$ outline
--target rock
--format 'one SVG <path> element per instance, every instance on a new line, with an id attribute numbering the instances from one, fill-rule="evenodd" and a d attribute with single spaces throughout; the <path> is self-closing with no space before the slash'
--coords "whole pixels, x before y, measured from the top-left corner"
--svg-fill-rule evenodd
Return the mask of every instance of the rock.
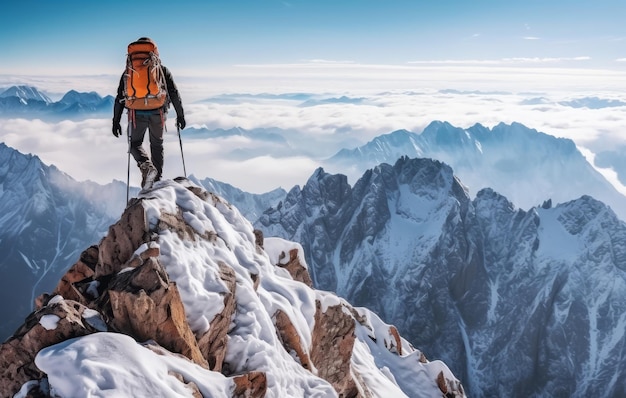
<path id="1" fill-rule="evenodd" d="M 46 376 L 34 365 L 34 358 L 41 349 L 69 339 L 93 333 L 98 331 L 85 320 L 82 315 L 86 307 L 79 303 L 68 300 L 63 300 L 60 296 L 56 296 L 44 307 L 28 316 L 25 322 L 12 337 L 0 346 L 0 397 L 11 397 L 19 390 L 23 384 L 31 380 L 38 380 Z"/>
<path id="2" fill-rule="evenodd" d="M 111 311 L 111 324 L 116 330 L 132 336 L 139 341 L 145 341 L 151 339 L 172 352 L 182 354 L 196 363 L 204 367 L 208 367 L 208 363 L 200 350 L 194 335 L 187 321 L 184 307 L 175 283 L 170 283 L 165 271 L 156 258 L 151 258 L 140 266 L 134 269 L 117 275 L 111 282 L 108 292 Z"/>
<path id="3" fill-rule="evenodd" d="M 460 382 L 456 380 L 450 380 L 445 377 L 443 371 L 438 374 L 436 381 L 437 385 L 446 398 L 451 398 L 464 397 L 464 390 Z"/>
<path id="4" fill-rule="evenodd" d="M 217 314 L 210 324 L 209 330 L 199 339 L 198 344 L 203 355 L 208 360 L 209 369 L 216 371 L 222 371 L 223 364 L 226 351 L 228 338 L 227 334 L 230 328 L 231 321 L 236 309 L 235 290 L 236 292 L 236 278 L 234 270 L 229 266 L 223 262 L 219 262 L 220 272 L 220 277 L 226 284 L 229 292 L 224 295 L 224 308 L 221 313 Z"/>
<path id="5" fill-rule="evenodd" d="M 309 354 L 304 349 L 301 342 L 301 338 L 293 324 L 286 313 L 280 310 L 278 310 L 274 316 L 277 333 L 286 351 L 295 353 L 300 364 L 306 369 L 310 371 L 312 370 Z"/>
<path id="6" fill-rule="evenodd" d="M 265 397 L 267 389 L 267 378 L 264 372 L 255 371 L 239 376 L 233 378 L 235 386 L 233 394 L 233 398 L 261 398 Z"/>
<path id="7" fill-rule="evenodd" d="M 76 291 L 74 284 L 83 280 L 94 277 L 93 276 L 99 253 L 98 246 L 92 246 L 81 254 L 80 260 L 73 265 L 72 266 L 61 279 L 56 288 L 54 294 L 58 294 L 67 299 L 78 301 L 84 304 L 82 294 Z"/>
<path id="8" fill-rule="evenodd" d="M 95 278 L 119 272 L 122 268 L 132 257 L 136 249 L 144 243 L 149 242 L 148 227 L 145 212 L 140 200 L 134 199 L 130 203 L 123 214 L 120 220 L 109 228 L 108 235 L 102 239 L 99 245 L 99 255 L 98 262 L 95 268 Z"/>
<path id="9" fill-rule="evenodd" d="M 318 372 L 318 376 L 330 382 L 340 396 L 346 398 L 359 396 L 359 391 L 352 375 L 351 359 L 355 338 L 355 320 L 343 311 L 343 305 L 329 306 L 326 311 L 322 311 L 321 301 L 316 300 L 315 326 L 313 330 L 311 359 Z"/>
<path id="10" fill-rule="evenodd" d="M 308 286 L 312 288 L 313 286 L 311 278 L 307 268 L 302 265 L 299 259 L 297 249 L 291 249 L 289 252 L 289 260 L 286 264 L 281 263 L 282 259 L 286 256 L 284 252 L 280 254 L 279 260 L 279 264 L 275 264 L 278 266 L 286 269 L 294 280 L 304 283 Z"/>

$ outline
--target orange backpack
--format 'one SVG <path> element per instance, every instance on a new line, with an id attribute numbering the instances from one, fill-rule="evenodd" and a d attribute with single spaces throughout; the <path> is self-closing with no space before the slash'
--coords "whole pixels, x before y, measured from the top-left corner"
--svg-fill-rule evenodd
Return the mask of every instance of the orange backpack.
<path id="1" fill-rule="evenodd" d="M 144 110 L 149 110 L 161 108 L 165 105 L 167 98 L 166 84 L 164 74 L 161 65 L 156 44 L 151 41 L 140 40 L 129 44 L 128 49 L 127 62 L 125 76 L 125 105 L 127 109 Z"/>

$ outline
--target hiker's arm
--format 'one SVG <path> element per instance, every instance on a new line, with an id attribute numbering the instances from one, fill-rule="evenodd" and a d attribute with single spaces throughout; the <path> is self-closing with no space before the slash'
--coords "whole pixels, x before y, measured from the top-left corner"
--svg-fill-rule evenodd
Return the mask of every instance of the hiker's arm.
<path id="1" fill-rule="evenodd" d="M 114 123 L 119 123 L 124 109 L 124 92 L 123 94 L 124 86 L 124 75 L 122 74 L 118 88 L 116 97 L 114 101 L 114 105 L 113 120 Z"/>
<path id="2" fill-rule="evenodd" d="M 165 67 L 163 67 L 167 88 L 168 94 L 171 102 L 176 112 L 178 118 L 184 118 L 184 112 L 181 99 L 176 85 L 173 79 L 171 72 Z"/>

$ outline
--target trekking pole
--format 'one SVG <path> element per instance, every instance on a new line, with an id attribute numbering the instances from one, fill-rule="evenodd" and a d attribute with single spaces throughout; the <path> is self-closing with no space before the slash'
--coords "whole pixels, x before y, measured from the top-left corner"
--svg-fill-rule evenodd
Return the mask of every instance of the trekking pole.
<path id="1" fill-rule="evenodd" d="M 178 133 L 179 141 L 181 152 L 182 161 L 183 165 L 184 177 L 187 178 L 184 155 L 183 150 L 182 141 L 181 137 L 180 128 L 177 122 L 177 129 Z"/>
<path id="2" fill-rule="evenodd" d="M 131 143 L 130 124 L 130 119 L 127 128 L 127 134 L 128 148 L 127 152 L 128 152 L 127 173 L 127 183 L 126 202 L 126 206 L 128 206 L 129 199 L 130 181 L 130 165 L 131 147 Z"/>

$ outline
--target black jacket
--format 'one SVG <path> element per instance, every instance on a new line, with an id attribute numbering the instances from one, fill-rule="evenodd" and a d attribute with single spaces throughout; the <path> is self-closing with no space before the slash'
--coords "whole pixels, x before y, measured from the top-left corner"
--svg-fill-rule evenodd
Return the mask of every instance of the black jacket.
<path id="1" fill-rule="evenodd" d="M 184 117 L 184 113 L 180 96 L 176 85 L 174 82 L 171 72 L 164 66 L 162 66 L 167 88 L 168 98 L 164 107 L 166 112 L 169 107 L 169 102 L 173 105 L 177 115 L 177 117 Z M 114 104 L 114 109 L 113 122 L 119 123 L 124 109 L 125 96 L 124 93 L 124 84 L 125 72 L 121 77 L 117 92 L 117 95 Z"/>

